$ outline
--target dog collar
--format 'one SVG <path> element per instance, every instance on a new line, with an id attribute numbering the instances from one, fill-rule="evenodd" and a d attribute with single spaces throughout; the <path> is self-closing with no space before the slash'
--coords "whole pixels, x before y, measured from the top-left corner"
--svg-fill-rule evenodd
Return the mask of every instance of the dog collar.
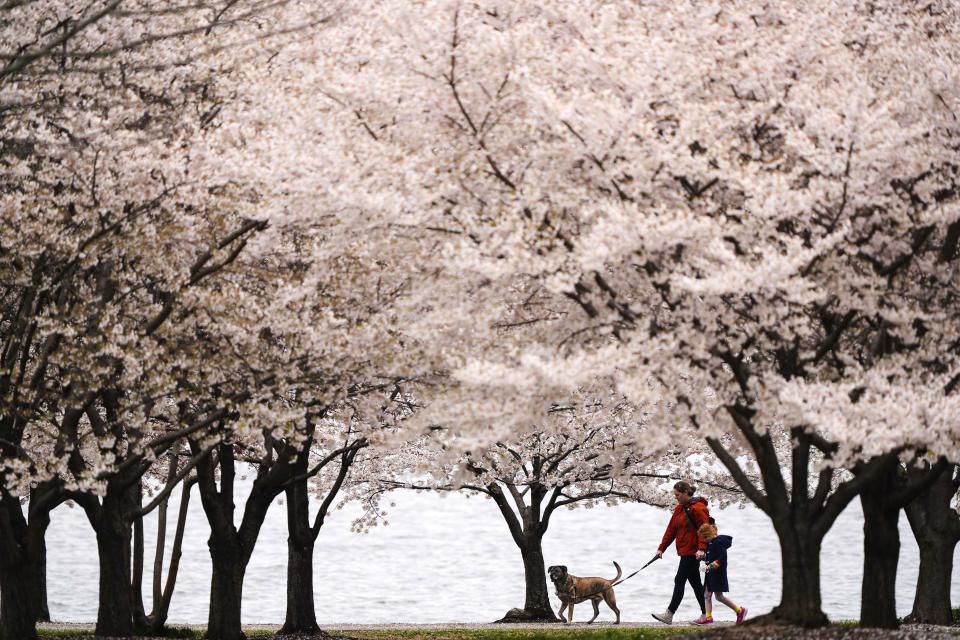
<path id="1" fill-rule="evenodd" d="M 561 591 L 561 588 L 558 588 L 557 593 L 558 596 L 571 596 L 575 595 L 575 589 L 566 590 L 574 583 L 572 579 L 568 574 L 566 580 L 564 583 Z"/>

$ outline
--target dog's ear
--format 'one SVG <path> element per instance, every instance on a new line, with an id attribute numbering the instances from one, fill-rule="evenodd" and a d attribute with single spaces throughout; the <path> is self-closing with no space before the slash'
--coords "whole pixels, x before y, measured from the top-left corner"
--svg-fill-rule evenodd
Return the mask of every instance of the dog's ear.
<path id="1" fill-rule="evenodd" d="M 558 567 L 563 573 L 567 573 L 567 567 L 562 565 Z"/>

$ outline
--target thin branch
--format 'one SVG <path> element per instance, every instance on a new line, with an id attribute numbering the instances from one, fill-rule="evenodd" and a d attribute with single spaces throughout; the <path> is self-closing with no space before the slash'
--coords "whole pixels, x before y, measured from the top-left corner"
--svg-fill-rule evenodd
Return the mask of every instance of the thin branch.
<path id="1" fill-rule="evenodd" d="M 751 501 L 768 515 L 773 516 L 770 502 L 767 496 L 758 488 L 744 471 L 736 460 L 717 439 L 707 436 L 706 441 L 708 445 Z"/>
<path id="2" fill-rule="evenodd" d="M 55 39 L 46 46 L 37 51 L 21 55 L 15 58 L 0 71 L 0 81 L 21 71 L 34 61 L 47 56 L 53 51 L 64 44 L 89 26 L 100 20 L 113 11 L 121 4 L 124 0 L 115 0 L 102 9 L 85 19 L 78 22 L 71 28 L 67 30 L 59 37 Z"/>
<path id="3" fill-rule="evenodd" d="M 149 503 L 136 512 L 136 517 L 141 517 L 148 514 L 170 495 L 173 490 L 197 465 L 201 459 L 207 456 L 215 448 L 216 444 L 212 444 L 195 454 L 173 478 L 168 480 L 163 490 Z"/>

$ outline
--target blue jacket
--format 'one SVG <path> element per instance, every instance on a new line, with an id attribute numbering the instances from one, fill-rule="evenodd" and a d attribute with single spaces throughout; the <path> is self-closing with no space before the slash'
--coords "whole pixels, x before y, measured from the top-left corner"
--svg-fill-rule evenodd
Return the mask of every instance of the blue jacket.
<path id="1" fill-rule="evenodd" d="M 732 546 L 732 537 L 727 535 L 718 535 L 707 544 L 704 560 L 711 568 L 706 574 L 705 585 L 706 589 L 712 592 L 727 592 L 729 588 L 727 574 L 727 550 Z"/>

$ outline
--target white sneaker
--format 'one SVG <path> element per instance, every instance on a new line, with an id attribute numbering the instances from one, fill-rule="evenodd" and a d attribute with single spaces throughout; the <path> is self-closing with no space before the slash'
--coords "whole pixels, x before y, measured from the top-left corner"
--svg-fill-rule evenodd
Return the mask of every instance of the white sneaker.
<path id="1" fill-rule="evenodd" d="M 655 613 L 651 614 L 655 619 L 663 623 L 668 625 L 672 624 L 673 612 L 668 609 L 663 613 L 659 614 Z"/>

